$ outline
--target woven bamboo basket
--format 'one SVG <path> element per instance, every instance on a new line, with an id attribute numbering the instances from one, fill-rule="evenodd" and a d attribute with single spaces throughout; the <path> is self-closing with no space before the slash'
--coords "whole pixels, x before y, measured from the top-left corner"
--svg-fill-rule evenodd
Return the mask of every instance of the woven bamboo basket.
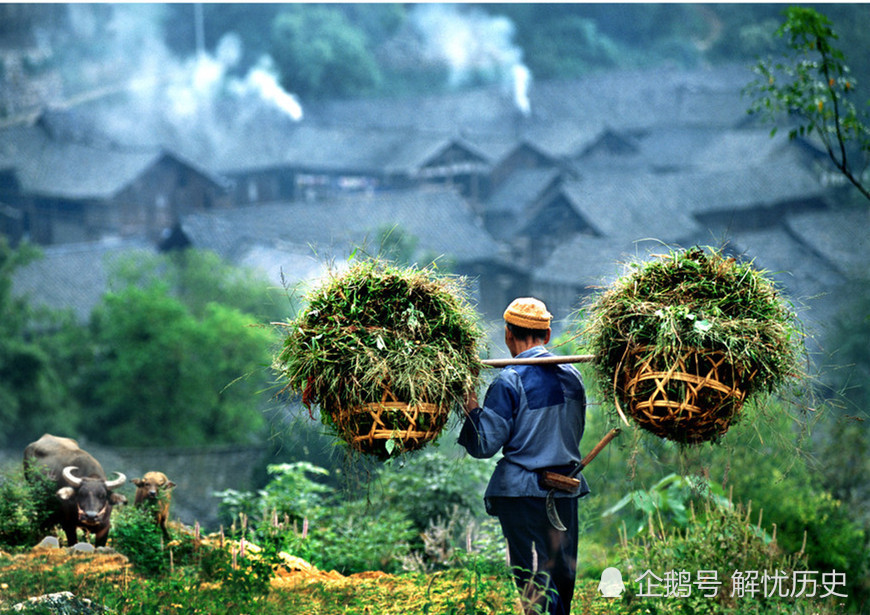
<path id="1" fill-rule="evenodd" d="M 363 404 L 359 406 L 346 408 L 337 408 L 332 413 L 332 418 L 347 443 L 355 450 L 382 458 L 388 458 L 398 453 L 409 452 L 420 449 L 439 435 L 449 419 L 448 409 L 431 403 L 410 403 L 398 400 L 388 388 L 381 401 Z"/>
<path id="2" fill-rule="evenodd" d="M 741 409 L 746 395 L 744 387 L 754 374 L 743 374 L 728 362 L 726 354 L 720 351 L 697 349 L 688 349 L 669 365 L 662 365 L 662 358 L 651 353 L 648 347 L 637 347 L 627 351 L 621 372 L 622 382 L 617 391 L 629 414 L 641 427 L 658 436 L 681 443 L 694 444 L 716 439 L 725 434 Z"/>

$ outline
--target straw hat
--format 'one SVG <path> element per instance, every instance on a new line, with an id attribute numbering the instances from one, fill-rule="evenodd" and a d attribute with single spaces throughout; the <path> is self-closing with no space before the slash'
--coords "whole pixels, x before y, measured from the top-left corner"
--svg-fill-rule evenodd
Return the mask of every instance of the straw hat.
<path id="1" fill-rule="evenodd" d="M 544 330 L 550 327 L 550 323 L 552 316 L 548 311 L 544 303 L 534 298 L 527 297 L 515 299 L 506 309 L 503 316 L 505 321 L 513 325 L 529 329 L 535 329 Z"/>

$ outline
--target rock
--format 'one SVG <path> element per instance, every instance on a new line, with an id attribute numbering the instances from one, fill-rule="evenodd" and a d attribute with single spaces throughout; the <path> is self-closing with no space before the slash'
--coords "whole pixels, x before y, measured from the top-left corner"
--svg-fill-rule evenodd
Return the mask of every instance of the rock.
<path id="1" fill-rule="evenodd" d="M 69 551 L 74 553 L 77 552 L 87 553 L 91 553 L 95 551 L 95 547 L 88 543 L 80 542 L 73 545 L 75 546 L 70 547 Z"/>
<path id="2" fill-rule="evenodd" d="M 41 548 L 54 549 L 59 548 L 59 541 L 57 537 L 53 536 L 47 536 L 34 548 Z"/>
<path id="3" fill-rule="evenodd" d="M 94 604 L 90 599 L 80 599 L 70 592 L 64 591 L 30 598 L 26 601 L 13 605 L 12 610 L 18 612 L 28 612 L 34 610 L 40 613 L 48 613 L 62 615 L 95 615 L 109 612 L 105 607 Z"/>

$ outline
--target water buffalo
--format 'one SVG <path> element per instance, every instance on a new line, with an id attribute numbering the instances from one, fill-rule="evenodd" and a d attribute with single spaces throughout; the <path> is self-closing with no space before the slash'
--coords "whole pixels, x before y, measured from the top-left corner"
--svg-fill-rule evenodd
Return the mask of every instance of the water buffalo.
<path id="1" fill-rule="evenodd" d="M 28 445 L 24 452 L 24 468 L 27 479 L 33 482 L 36 478 L 35 472 L 40 472 L 53 482 L 57 489 L 58 505 L 45 523 L 49 526 L 60 523 L 66 535 L 69 547 L 77 543 L 77 528 L 81 528 L 95 535 L 95 547 L 105 546 L 110 528 L 110 517 L 113 505 L 127 502 L 125 496 L 112 492 L 126 482 L 125 475 L 117 471 L 115 480 L 107 481 L 102 467 L 96 459 L 78 446 L 77 442 L 73 439 L 44 434 L 40 439 Z"/>
<path id="2" fill-rule="evenodd" d="M 138 507 L 153 506 L 155 511 L 155 519 L 162 531 L 165 538 L 169 540 L 169 534 L 166 525 L 169 515 L 169 510 L 171 502 L 171 491 L 175 484 L 162 472 L 152 471 L 147 473 L 141 478 L 135 478 L 131 481 L 138 487 L 135 496 L 134 505 Z"/>

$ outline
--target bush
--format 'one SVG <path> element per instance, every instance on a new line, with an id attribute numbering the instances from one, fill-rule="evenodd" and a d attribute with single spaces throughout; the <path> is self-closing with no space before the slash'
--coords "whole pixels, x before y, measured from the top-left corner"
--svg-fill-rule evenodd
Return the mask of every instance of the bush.
<path id="1" fill-rule="evenodd" d="M 12 549 L 35 546 L 44 536 L 43 522 L 47 519 L 55 503 L 54 482 L 37 473 L 33 482 L 26 480 L 22 468 L 18 468 L 0 476 L 0 517 L 3 521 L 0 525 L 0 548 Z"/>
<path id="2" fill-rule="evenodd" d="M 126 555 L 137 571 L 143 574 L 152 575 L 166 573 L 169 569 L 169 557 L 164 544 L 162 532 L 154 520 L 153 513 L 142 508 L 128 506 L 118 507 L 113 511 L 111 532 L 112 546 L 118 551 Z"/>
<path id="3" fill-rule="evenodd" d="M 683 530 L 668 528 L 651 514 L 648 519 L 649 531 L 632 540 L 624 538 L 621 547 L 620 570 L 628 573 L 623 600 L 632 604 L 636 612 L 654 612 L 662 615 L 682 613 L 729 614 L 734 612 L 767 614 L 824 613 L 841 613 L 840 605 L 828 604 L 805 597 L 780 597 L 778 590 L 769 595 L 762 582 L 763 575 L 788 574 L 788 578 L 782 581 L 782 587 L 791 590 L 793 571 L 809 571 L 805 556 L 784 554 L 775 542 L 750 520 L 750 512 L 739 507 L 708 506 L 704 508 L 703 517 L 692 514 L 689 525 Z M 759 590 L 752 594 L 742 593 L 741 582 L 753 573 L 758 573 Z M 652 589 L 646 583 L 655 577 L 643 577 L 647 573 L 655 575 L 657 587 Z M 666 594 L 671 574 L 671 591 L 684 593 Z M 702 588 L 703 578 L 709 579 L 711 586 Z M 843 593 L 846 588 L 840 587 L 834 590 Z M 648 597 L 655 593 L 665 597 Z M 823 586 L 819 583 L 819 596 Z"/>
<path id="4" fill-rule="evenodd" d="M 449 516 L 455 507 L 476 517 L 484 513 L 482 495 L 495 464 L 494 460 L 477 460 L 464 455 L 455 458 L 446 454 L 443 446 L 436 449 L 424 450 L 407 458 L 402 465 L 392 464 L 384 468 L 374 489 L 377 497 L 402 510 L 413 520 L 416 529 L 421 532 L 427 529 L 431 521 Z"/>
<path id="5" fill-rule="evenodd" d="M 197 561 L 197 537 L 185 532 L 173 532 L 171 528 L 167 528 L 173 540 L 166 544 L 162 531 L 155 521 L 152 509 L 129 506 L 114 508 L 112 519 L 112 528 L 110 534 L 111 546 L 128 558 L 138 573 L 150 576 L 167 574 L 173 572 L 174 568 L 189 565 Z"/>
<path id="6" fill-rule="evenodd" d="M 329 509 L 329 514 L 316 519 L 309 534 L 304 550 L 310 561 L 323 570 L 336 570 L 344 575 L 371 570 L 379 570 L 390 573 L 399 572 L 401 568 L 401 561 L 410 551 L 410 542 L 416 535 L 412 522 L 402 511 L 359 500 L 348 502 Z"/>
<path id="7" fill-rule="evenodd" d="M 277 551 L 273 545 L 253 546 L 245 544 L 245 529 L 241 530 L 239 542 L 231 541 L 218 548 L 211 547 L 206 549 L 201 560 L 201 575 L 204 580 L 219 582 L 227 595 L 232 596 L 233 601 L 245 604 L 250 604 L 268 595 L 275 570 L 280 562 Z"/>
<path id="8" fill-rule="evenodd" d="M 240 525 L 250 529 L 249 538 L 260 546 L 264 545 L 296 555 L 325 570 L 334 569 L 344 574 L 369 570 L 398 571 L 401 567 L 401 560 L 410 550 L 410 543 L 416 534 L 412 520 L 401 510 L 391 506 L 379 507 L 360 499 L 343 500 L 343 495 L 308 476 L 315 475 L 328 476 L 328 471 L 306 462 L 270 466 L 269 471 L 276 476 L 259 493 L 228 491 L 220 493 L 222 514 L 233 513 L 241 523 L 233 523 L 233 531 Z"/>

